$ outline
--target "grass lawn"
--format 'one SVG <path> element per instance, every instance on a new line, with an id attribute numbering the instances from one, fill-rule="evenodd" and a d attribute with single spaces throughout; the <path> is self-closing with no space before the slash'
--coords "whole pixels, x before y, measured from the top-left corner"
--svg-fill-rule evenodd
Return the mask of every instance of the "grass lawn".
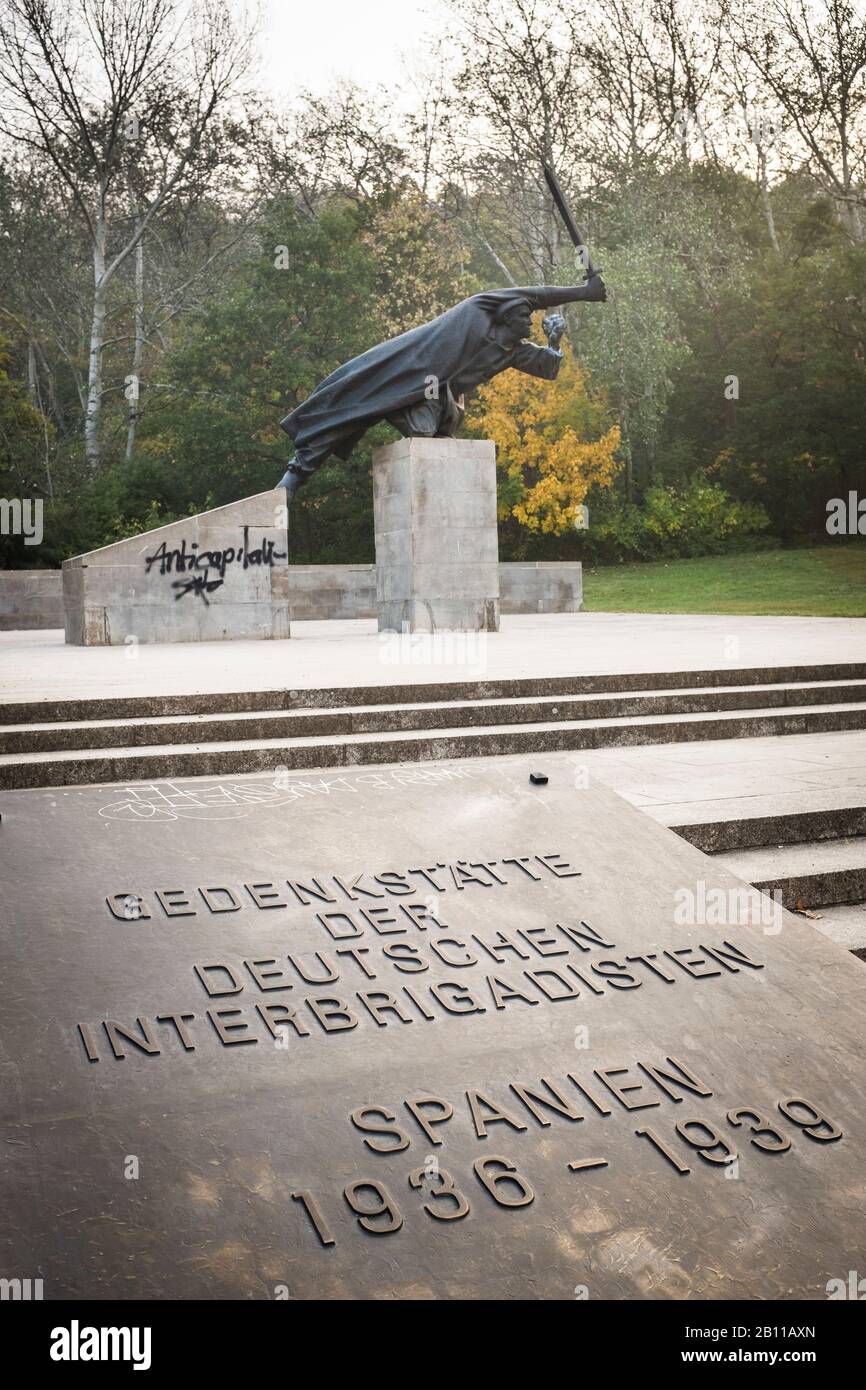
<path id="1" fill-rule="evenodd" d="M 587 611 L 705 614 L 731 614 L 866 617 L 866 541 L 855 541 L 834 545 L 682 560 L 590 568 L 584 565 L 584 598 Z"/>

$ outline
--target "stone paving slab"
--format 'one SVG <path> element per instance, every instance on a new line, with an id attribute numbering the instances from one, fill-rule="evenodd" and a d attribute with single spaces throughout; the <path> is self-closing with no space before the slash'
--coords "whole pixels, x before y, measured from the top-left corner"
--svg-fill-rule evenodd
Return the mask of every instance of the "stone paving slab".
<path id="1" fill-rule="evenodd" d="M 666 824 L 704 819 L 732 819 L 741 814 L 762 815 L 862 803 L 866 795 L 866 735 L 861 731 L 755 738 L 743 742 L 722 740 L 690 745 L 652 745 L 630 748 L 625 758 L 617 748 L 589 750 L 572 756 L 584 764 L 590 777 L 596 775 L 626 799 L 640 805 Z M 843 784 L 839 775 L 840 765 L 852 770 L 852 779 Z"/>
<path id="2" fill-rule="evenodd" d="M 804 804 L 803 790 L 761 795 L 687 800 L 659 804 L 649 795 L 636 796 L 629 794 L 625 798 L 634 804 L 650 808 L 654 819 L 671 826 L 690 824 L 714 823 L 765 816 L 785 816 L 811 811 L 830 811 L 843 809 L 853 805 L 866 806 L 866 780 L 858 795 L 852 796 L 850 788 L 834 791 L 831 787 L 822 786 L 819 805 Z"/>
<path id="3" fill-rule="evenodd" d="M 677 671 L 850 662 L 866 662 L 866 623 L 863 619 L 570 613 L 503 616 L 500 633 L 440 634 L 433 638 L 379 634 L 372 619 L 294 623 L 292 640 L 177 643 L 90 648 L 65 647 L 61 632 L 0 633 L 0 701 L 273 689 L 497 679 L 565 675 Z"/>
<path id="4" fill-rule="evenodd" d="M 857 954 L 862 959 L 866 959 L 866 903 L 840 904 L 815 910 L 805 918 L 819 931 L 837 944 Z"/>
<path id="5" fill-rule="evenodd" d="M 861 875 L 866 874 L 866 837 L 859 836 L 835 840 L 759 847 L 728 852 L 716 856 L 717 860 L 724 863 L 737 876 L 749 882 L 756 882 L 760 878 L 789 877 L 855 870 Z"/>
<path id="6" fill-rule="evenodd" d="M 4 797 L 5 873 L 0 975 L 7 984 L 0 1024 L 4 1103 L 0 1117 L 0 1277 L 38 1270 L 47 1298 L 368 1299 L 561 1299 L 692 1299 L 826 1299 L 829 1280 L 844 1275 L 864 1245 L 863 967 L 800 917 L 743 913 L 744 886 L 727 870 L 596 784 L 578 790 L 573 759 L 544 757 L 547 785 L 529 783 L 534 760 L 506 758 L 457 765 L 326 772 L 291 780 L 257 803 L 252 779 L 159 797 L 157 789 L 96 787 Z M 705 889 L 727 906 L 714 923 L 705 911 Z M 124 1180 L 124 1155 L 140 1160 L 140 1181 Z M 141 817 L 137 789 L 165 814 Z M 775 1153 L 754 1141 L 771 1124 Z"/>

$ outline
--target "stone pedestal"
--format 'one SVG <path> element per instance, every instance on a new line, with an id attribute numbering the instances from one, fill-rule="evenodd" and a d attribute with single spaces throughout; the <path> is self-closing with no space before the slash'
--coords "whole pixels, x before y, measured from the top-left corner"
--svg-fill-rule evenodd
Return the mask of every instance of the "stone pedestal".
<path id="1" fill-rule="evenodd" d="M 470 631 L 497 631 L 499 627 L 499 586 L 496 502 L 495 447 L 492 441 L 409 438 L 375 450 L 373 463 L 378 624 L 381 631 L 435 632 L 445 630 Z"/>
<path id="2" fill-rule="evenodd" d="M 278 488 L 193 516 L 65 561 L 63 571 L 66 642 L 79 645 L 112 645 L 290 637 L 289 604 L 288 517 L 285 488 Z"/>

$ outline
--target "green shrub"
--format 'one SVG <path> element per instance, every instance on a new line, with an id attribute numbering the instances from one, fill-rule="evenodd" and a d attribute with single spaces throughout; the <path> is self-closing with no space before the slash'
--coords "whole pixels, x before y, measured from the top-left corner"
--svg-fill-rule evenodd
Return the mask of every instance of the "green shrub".
<path id="1" fill-rule="evenodd" d="M 761 504 L 735 501 L 718 484 L 708 483 L 704 475 L 696 474 L 682 488 L 655 483 L 646 491 L 642 507 L 619 501 L 613 508 L 589 505 L 589 530 L 579 534 L 578 556 L 590 562 L 605 563 L 714 555 L 773 545 L 765 534 L 771 522 Z"/>

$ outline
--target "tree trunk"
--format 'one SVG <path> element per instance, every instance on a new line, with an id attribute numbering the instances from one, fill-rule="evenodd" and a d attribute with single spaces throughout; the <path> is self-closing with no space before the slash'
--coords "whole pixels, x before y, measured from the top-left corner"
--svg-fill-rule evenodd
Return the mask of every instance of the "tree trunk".
<path id="1" fill-rule="evenodd" d="M 42 426 L 44 449 L 44 463 L 46 475 L 46 488 L 49 500 L 53 500 L 53 481 L 51 471 L 51 456 L 47 417 L 43 408 L 38 369 L 36 343 L 31 337 L 28 341 L 28 357 L 27 362 L 28 384 L 28 391 L 32 405 L 38 410 Z"/>
<path id="2" fill-rule="evenodd" d="M 625 462 L 625 501 L 630 504 L 634 498 L 634 468 L 630 426 L 630 418 L 629 401 L 623 347 L 623 330 L 616 297 L 614 295 L 612 309 L 617 341 L 617 360 L 619 380 L 619 420 L 621 435 L 621 449 Z"/>
<path id="3" fill-rule="evenodd" d="M 759 165 L 759 172 L 758 177 L 763 209 L 771 244 L 775 253 L 781 256 L 781 248 L 778 238 L 769 190 L 766 165 L 766 157 L 762 149 L 759 149 L 758 155 Z"/>
<path id="4" fill-rule="evenodd" d="M 134 453 L 137 425 L 139 417 L 140 379 L 143 351 L 144 327 L 144 254 L 143 237 L 140 237 L 135 249 L 135 296 L 134 319 L 134 341 L 129 401 L 130 406 L 128 424 L 126 451 L 126 461 L 131 463 Z M 136 230 L 140 226 L 137 211 L 135 217 Z"/>
<path id="5" fill-rule="evenodd" d="M 858 243 L 862 243 L 864 239 L 863 221 L 860 208 L 857 203 L 852 201 L 848 205 L 849 223 L 853 238 Z"/>
<path id="6" fill-rule="evenodd" d="M 94 472 L 98 467 L 101 459 L 100 442 L 100 427 L 102 396 L 103 345 L 107 303 L 107 286 L 105 282 L 106 250 L 107 231 L 105 207 L 105 185 L 100 188 L 100 199 L 93 246 L 94 284 L 89 357 L 88 386 L 84 428 L 85 459 L 89 469 Z"/>
<path id="7" fill-rule="evenodd" d="M 30 397 L 31 403 L 38 406 L 39 396 L 36 357 L 35 344 L 31 338 L 28 342 L 28 357 L 27 361 L 28 383 L 28 393 Z"/>

